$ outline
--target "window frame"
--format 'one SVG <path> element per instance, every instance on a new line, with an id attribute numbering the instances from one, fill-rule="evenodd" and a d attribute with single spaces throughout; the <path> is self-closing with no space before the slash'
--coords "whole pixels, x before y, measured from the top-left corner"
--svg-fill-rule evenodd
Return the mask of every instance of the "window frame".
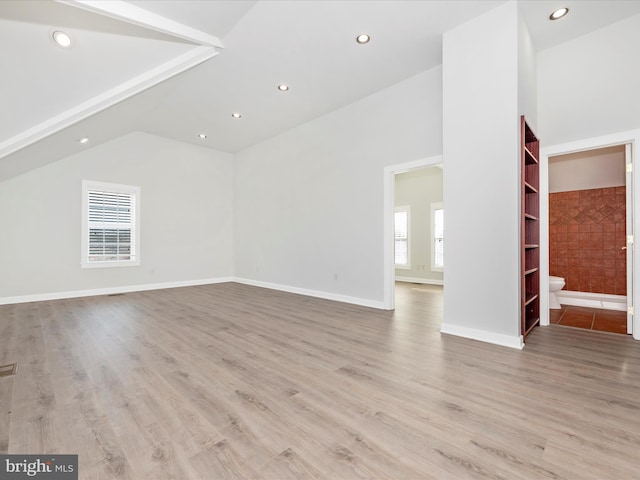
<path id="1" fill-rule="evenodd" d="M 94 181 L 88 180 L 82 180 L 82 187 L 81 255 L 81 268 L 103 268 L 139 266 L 141 264 L 140 255 L 140 187 L 135 186 Z M 89 261 L 89 192 L 94 190 L 112 193 L 124 193 L 132 195 L 134 200 L 133 218 L 131 236 L 131 260 L 100 260 Z"/>
<path id="2" fill-rule="evenodd" d="M 441 266 L 435 264 L 436 252 L 435 253 L 436 241 L 436 237 L 435 214 L 437 210 L 443 210 L 443 218 L 444 216 L 444 210 L 442 202 L 434 202 L 430 204 L 431 212 L 431 220 L 430 225 L 431 233 L 430 237 L 431 245 L 431 263 L 430 267 L 431 271 L 438 272 L 444 272 L 444 259 L 443 261 L 443 265 Z M 444 232 L 442 237 L 443 247 L 444 245 Z M 443 222 L 444 224 L 444 217 Z"/>
<path id="3" fill-rule="evenodd" d="M 395 207 L 394 212 L 394 268 L 402 269 L 411 270 L 411 252 L 410 245 L 411 247 L 410 236 L 411 229 L 410 226 L 411 220 L 411 216 L 410 205 L 402 206 Z M 400 264 L 396 263 L 395 246 L 396 246 L 395 227 L 395 214 L 402 211 L 406 212 L 407 216 L 406 243 L 407 247 L 407 264 Z"/>

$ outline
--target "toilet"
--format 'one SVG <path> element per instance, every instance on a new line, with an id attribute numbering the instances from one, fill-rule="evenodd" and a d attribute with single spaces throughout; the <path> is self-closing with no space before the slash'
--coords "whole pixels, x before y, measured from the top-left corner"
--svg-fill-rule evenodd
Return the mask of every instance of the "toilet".
<path id="1" fill-rule="evenodd" d="M 556 293 L 564 287 L 565 283 L 565 279 L 561 277 L 549 276 L 549 309 L 560 309 L 561 305 L 558 300 Z"/>

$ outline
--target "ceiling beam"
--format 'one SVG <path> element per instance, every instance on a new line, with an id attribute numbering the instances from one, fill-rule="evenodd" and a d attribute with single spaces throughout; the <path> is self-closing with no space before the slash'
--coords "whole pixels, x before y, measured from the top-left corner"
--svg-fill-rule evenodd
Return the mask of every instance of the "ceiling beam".
<path id="1" fill-rule="evenodd" d="M 102 1 L 98 0 L 54 0 L 59 3 L 79 8 L 165 34 L 194 44 L 192 48 L 185 53 L 105 91 L 94 97 L 60 113 L 20 133 L 0 142 L 0 158 L 5 157 L 40 140 L 128 98 L 191 68 L 217 55 L 223 46 L 221 41 L 216 37 L 150 12 L 121 0 Z"/>
<path id="2" fill-rule="evenodd" d="M 159 32 L 197 44 L 210 47 L 223 48 L 223 44 L 217 37 L 159 15 L 122 0 L 55 0 L 56 2 L 85 10 Z"/>
<path id="3" fill-rule="evenodd" d="M 187 52 L 175 58 L 141 74 L 51 118 L 32 127 L 0 143 L 0 158 L 5 157 L 40 140 L 124 100 L 178 74 L 183 72 L 215 56 L 219 53 L 216 49 L 208 46 L 197 46 Z"/>

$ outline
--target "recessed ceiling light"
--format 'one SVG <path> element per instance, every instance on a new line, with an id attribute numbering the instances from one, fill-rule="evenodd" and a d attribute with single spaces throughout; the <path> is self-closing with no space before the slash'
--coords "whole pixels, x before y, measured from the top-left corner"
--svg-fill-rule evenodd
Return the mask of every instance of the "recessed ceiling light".
<path id="1" fill-rule="evenodd" d="M 202 133 L 197 135 L 199 136 L 198 137 L 201 139 L 206 139 L 207 137 L 207 135 Z"/>
<path id="2" fill-rule="evenodd" d="M 53 39 L 57 45 L 61 47 L 66 48 L 70 47 L 72 43 L 71 37 L 67 34 L 65 32 L 59 31 L 54 31 L 52 35 Z"/>
<path id="3" fill-rule="evenodd" d="M 569 11 L 569 9 L 565 7 L 555 10 L 549 17 L 550 20 L 557 20 L 565 16 Z"/>
<path id="4" fill-rule="evenodd" d="M 278 90 L 284 92 L 289 90 L 289 86 L 285 84 L 281 84 L 277 86 Z"/>
<path id="5" fill-rule="evenodd" d="M 82 144 L 88 143 L 89 139 L 88 137 L 84 137 L 78 140 L 78 142 Z"/>
<path id="6" fill-rule="evenodd" d="M 238 119 L 242 117 L 242 115 L 240 113 L 234 112 L 231 116 L 236 119 Z"/>
<path id="7" fill-rule="evenodd" d="M 370 40 L 370 36 L 367 34 L 361 34 L 356 37 L 356 42 L 359 44 L 365 44 L 369 42 Z"/>

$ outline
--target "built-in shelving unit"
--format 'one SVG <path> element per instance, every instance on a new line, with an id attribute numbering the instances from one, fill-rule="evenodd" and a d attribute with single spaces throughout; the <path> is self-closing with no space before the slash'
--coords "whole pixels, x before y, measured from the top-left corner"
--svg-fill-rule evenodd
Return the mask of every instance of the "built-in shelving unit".
<path id="1" fill-rule="evenodd" d="M 540 207 L 539 196 L 539 140 L 522 115 L 521 120 L 521 241 L 521 333 L 524 339 L 539 322 L 540 316 L 540 278 L 539 271 L 540 263 L 539 240 L 540 225 L 539 218 Z"/>

